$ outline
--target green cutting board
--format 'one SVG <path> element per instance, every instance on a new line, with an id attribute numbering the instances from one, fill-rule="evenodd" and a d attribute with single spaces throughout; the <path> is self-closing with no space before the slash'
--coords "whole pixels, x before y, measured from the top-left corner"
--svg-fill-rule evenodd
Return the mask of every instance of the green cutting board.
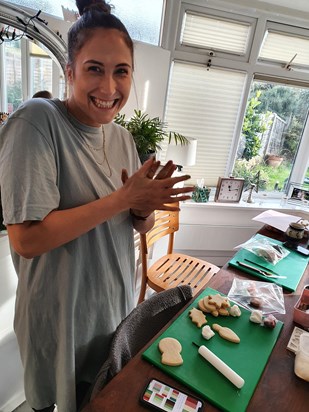
<path id="1" fill-rule="evenodd" d="M 289 291 L 295 291 L 306 268 L 308 263 L 308 257 L 302 255 L 292 250 L 289 250 L 289 254 L 275 265 L 269 263 L 264 259 L 245 249 L 240 249 L 228 263 L 230 265 L 242 271 L 244 271 L 252 275 L 260 278 L 264 281 L 268 281 L 273 282 L 283 287 Z M 279 275 L 286 276 L 286 279 L 269 278 L 250 269 L 239 265 L 237 262 L 238 261 L 254 266 L 255 265 L 243 260 L 246 258 L 263 266 L 266 270 L 270 269 Z M 274 243 L 281 245 L 284 243 L 258 234 L 254 238 L 264 238 Z"/>
<path id="2" fill-rule="evenodd" d="M 189 316 L 189 310 L 193 307 L 198 307 L 197 303 L 200 298 L 207 295 L 220 293 L 208 287 L 171 325 L 167 330 L 162 333 L 142 355 L 145 359 L 193 390 L 201 396 L 223 410 L 230 412 L 241 412 L 245 411 L 283 326 L 279 320 L 274 330 L 253 323 L 249 320 L 250 312 L 240 307 L 242 315 L 238 318 L 220 316 L 216 318 L 211 315 L 207 315 L 208 326 L 216 323 L 231 328 L 240 338 L 240 343 L 236 344 L 225 340 L 216 333 L 208 342 L 201 336 L 201 329 L 194 324 Z M 198 348 L 191 342 L 206 346 L 245 380 L 244 386 L 239 390 L 209 363 L 198 354 Z M 183 365 L 176 367 L 168 366 L 161 364 L 161 354 L 158 348 L 159 341 L 165 337 L 174 337 L 182 344 Z"/>

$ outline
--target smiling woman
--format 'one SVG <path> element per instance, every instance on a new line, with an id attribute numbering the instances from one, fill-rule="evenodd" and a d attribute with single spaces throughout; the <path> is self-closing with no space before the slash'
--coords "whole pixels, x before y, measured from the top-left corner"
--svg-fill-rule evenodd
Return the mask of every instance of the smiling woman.
<path id="1" fill-rule="evenodd" d="M 171 177 L 176 167 L 170 160 L 159 172 L 159 162 L 151 159 L 141 167 L 132 135 L 124 128 L 112 121 L 129 97 L 133 67 L 133 42 L 122 22 L 112 13 L 109 5 L 103 0 L 77 0 L 80 16 L 68 32 L 68 55 L 67 76 L 70 87 L 68 99 L 29 99 L 15 110 L 1 130 L 0 149 L 0 182 L 4 219 L 12 248 L 12 257 L 18 276 L 15 321 L 15 328 L 24 369 L 26 399 L 34 410 L 53 410 L 56 403 L 59 412 L 77 412 L 81 385 L 86 389 L 92 383 L 102 362 L 107 358 L 109 345 L 115 329 L 134 307 L 135 263 L 133 229 L 145 233 L 153 226 L 153 210 L 177 210 L 177 206 L 170 205 L 176 195 L 179 201 L 190 199 L 191 187 L 173 188 L 177 183 L 186 181 L 189 176 Z"/>

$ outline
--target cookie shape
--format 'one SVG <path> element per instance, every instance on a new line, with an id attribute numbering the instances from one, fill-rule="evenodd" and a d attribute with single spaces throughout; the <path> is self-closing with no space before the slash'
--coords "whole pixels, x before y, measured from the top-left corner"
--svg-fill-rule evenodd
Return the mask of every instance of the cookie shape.
<path id="1" fill-rule="evenodd" d="M 240 341 L 240 339 L 236 333 L 229 328 L 225 327 L 223 327 L 217 324 L 213 324 L 212 327 L 215 331 L 217 331 L 221 337 L 231 342 L 235 343 L 239 343 Z"/>
<path id="2" fill-rule="evenodd" d="M 192 320 L 192 322 L 196 324 L 199 328 L 200 327 L 207 323 L 207 322 L 206 318 L 204 314 L 201 310 L 194 308 L 193 308 L 189 311 L 189 315 Z"/>
<path id="3" fill-rule="evenodd" d="M 219 313 L 215 305 L 216 304 L 211 304 L 209 300 L 209 296 L 207 296 L 203 298 L 203 304 L 205 308 L 205 312 L 207 313 L 211 313 L 211 314 L 216 317 L 220 314 Z"/>
<path id="4" fill-rule="evenodd" d="M 181 353 L 182 347 L 179 341 L 178 340 L 173 338 L 168 337 L 160 340 L 159 345 L 159 349 L 162 354 L 161 357 L 161 363 L 170 366 L 178 366 L 183 364 L 183 359 L 180 353 Z"/>
<path id="5" fill-rule="evenodd" d="M 204 300 L 202 297 L 198 302 L 198 306 L 200 310 L 207 313 L 207 312 L 209 313 L 207 309 L 204 304 Z"/>
<path id="6" fill-rule="evenodd" d="M 219 315 L 224 316 L 229 316 L 229 311 L 227 309 L 223 308 L 219 308 L 218 311 Z"/>
<path id="7" fill-rule="evenodd" d="M 230 303 L 227 297 L 225 297 L 219 294 L 215 294 L 217 295 L 210 295 L 203 298 L 204 299 L 199 302 L 199 305 L 200 309 L 207 313 L 211 313 L 212 315 L 216 317 L 220 315 L 223 316 L 229 316 L 229 311 Z M 205 310 L 203 308 L 204 306 Z"/>
<path id="8" fill-rule="evenodd" d="M 219 294 L 215 294 L 217 295 L 209 295 L 209 303 L 216 306 L 217 309 L 229 308 L 230 304 L 227 297 L 225 297 Z"/>

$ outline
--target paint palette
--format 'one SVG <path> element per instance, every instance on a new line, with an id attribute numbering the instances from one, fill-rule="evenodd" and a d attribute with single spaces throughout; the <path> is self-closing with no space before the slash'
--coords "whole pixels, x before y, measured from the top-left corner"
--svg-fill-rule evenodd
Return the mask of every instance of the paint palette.
<path id="1" fill-rule="evenodd" d="M 300 335 L 304 333 L 309 335 L 309 333 L 300 328 L 295 326 L 287 346 L 287 349 L 295 353 L 297 352 L 299 345 L 299 341 Z"/>
<path id="2" fill-rule="evenodd" d="M 143 393 L 141 398 L 141 402 L 149 407 L 159 411 L 176 412 L 196 412 L 200 411 L 203 405 L 202 401 L 198 399 L 188 395 L 183 392 L 160 381 L 156 379 L 152 379 L 148 384 L 145 389 Z"/>

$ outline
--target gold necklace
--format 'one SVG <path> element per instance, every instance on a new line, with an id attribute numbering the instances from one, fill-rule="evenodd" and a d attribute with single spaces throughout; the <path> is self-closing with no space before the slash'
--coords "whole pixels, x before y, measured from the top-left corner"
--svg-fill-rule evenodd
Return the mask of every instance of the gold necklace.
<path id="1" fill-rule="evenodd" d="M 77 128 L 78 132 L 81 136 L 84 142 L 91 152 L 93 151 L 96 152 L 102 151 L 103 155 L 102 156 L 102 161 L 98 161 L 94 155 L 93 153 L 93 157 L 96 163 L 102 166 L 105 162 L 105 160 L 108 167 L 108 174 L 104 172 L 103 167 L 102 169 L 104 173 L 107 177 L 111 177 L 112 175 L 112 170 L 107 157 L 105 145 L 106 139 L 104 127 L 102 124 L 102 130 L 103 144 L 101 147 L 97 148 L 90 145 L 87 142 L 83 136 L 79 131 Z M 64 104 L 67 110 L 68 115 L 70 118 L 70 114 L 68 108 L 68 101 L 66 100 L 65 99 Z"/>

